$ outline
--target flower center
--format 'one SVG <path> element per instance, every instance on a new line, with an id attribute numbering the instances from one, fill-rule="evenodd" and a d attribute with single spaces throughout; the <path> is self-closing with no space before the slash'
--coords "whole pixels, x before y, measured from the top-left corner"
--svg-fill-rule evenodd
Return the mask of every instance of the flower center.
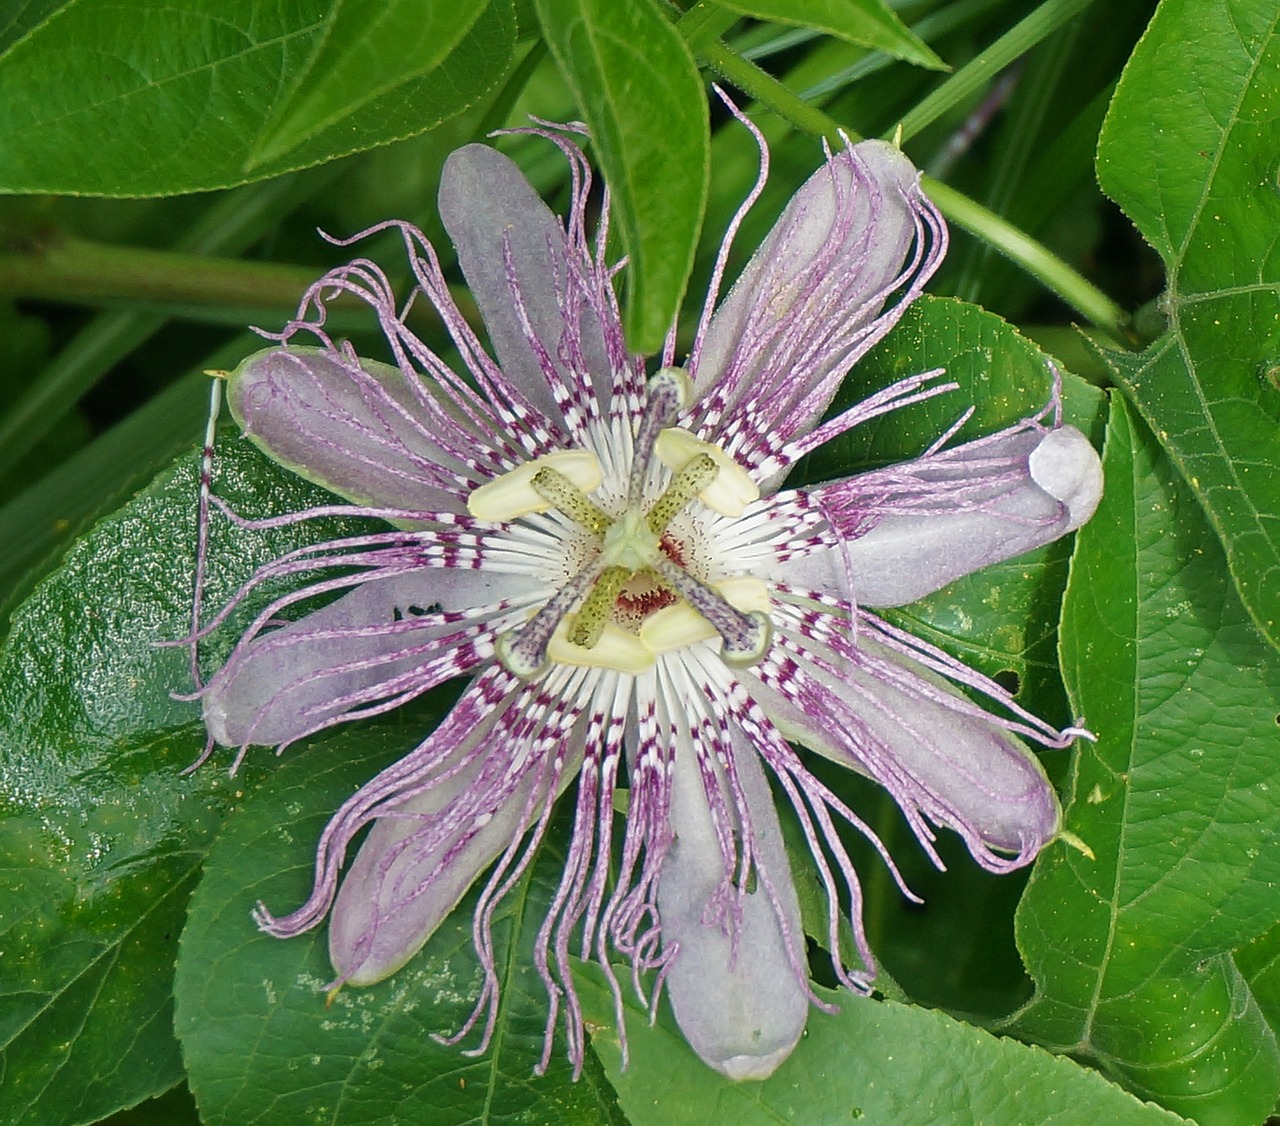
<path id="1" fill-rule="evenodd" d="M 763 582 L 746 575 L 708 585 L 688 570 L 683 552 L 669 534 L 670 525 L 696 499 L 725 516 L 737 518 L 760 493 L 747 473 L 720 449 L 670 425 L 690 395 L 689 379 L 679 368 L 661 370 L 650 383 L 644 412 L 636 432 L 624 508 L 614 517 L 588 496 L 604 481 L 598 460 L 589 451 L 563 451 L 535 459 L 473 491 L 467 502 L 473 516 L 504 522 L 535 513 L 557 510 L 594 539 L 596 548 L 586 563 L 522 627 L 498 637 L 498 657 L 510 671 L 527 678 L 538 674 L 549 662 L 611 669 L 636 674 L 650 667 L 659 655 L 719 634 L 725 662 L 739 667 L 754 664 L 767 653 L 772 634 L 768 595 Z M 644 490 L 654 456 L 673 472 L 661 496 L 645 507 Z"/>

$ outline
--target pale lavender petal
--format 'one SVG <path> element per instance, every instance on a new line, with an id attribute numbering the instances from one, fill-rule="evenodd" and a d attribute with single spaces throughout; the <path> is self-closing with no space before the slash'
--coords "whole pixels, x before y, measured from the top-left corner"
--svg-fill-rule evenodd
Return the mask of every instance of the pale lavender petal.
<path id="1" fill-rule="evenodd" d="M 904 464 L 819 487 L 810 494 L 842 540 L 839 546 L 791 562 L 777 572 L 796 585 L 839 593 L 864 606 L 895 606 L 912 602 L 965 575 L 1052 542 L 1083 524 L 1092 514 L 1103 492 L 1101 462 L 1086 437 L 1072 426 L 1048 431 L 1030 425 Z"/>
<path id="2" fill-rule="evenodd" d="M 423 945 L 480 874 L 521 835 L 546 805 L 549 773 L 529 757 L 526 742 L 511 735 L 510 726 L 519 720 L 510 707 L 498 707 L 451 745 L 434 747 L 435 756 L 448 767 L 419 794 L 380 815 L 343 879 L 331 912 L 328 941 L 330 960 L 341 981 L 356 986 L 372 985 L 400 969 Z M 562 777 L 572 778 L 582 758 L 581 745 L 571 749 L 569 769 Z"/>
<path id="3" fill-rule="evenodd" d="M 764 462 L 795 436 L 807 432 L 824 412 L 845 373 L 895 322 L 940 262 L 946 244 L 945 228 L 935 209 L 919 192 L 917 171 L 900 151 L 881 141 L 866 141 L 836 154 L 799 189 L 695 345 L 689 363 L 695 377 L 695 423 L 704 436 L 744 446 L 737 456 L 752 466 Z M 899 289 L 898 302 L 886 311 L 885 305 Z"/>
<path id="4" fill-rule="evenodd" d="M 444 165 L 439 192 L 439 214 L 458 253 L 460 265 L 485 322 L 494 352 L 503 372 L 548 419 L 569 421 L 573 409 L 594 410 L 597 403 L 607 407 L 616 367 L 625 351 L 606 272 L 590 259 L 580 237 L 571 240 L 562 222 L 549 210 L 511 159 L 486 145 L 472 144 L 453 152 Z"/>
<path id="5" fill-rule="evenodd" d="M 360 505 L 424 512 L 463 512 L 470 487 L 492 474 L 479 474 L 443 448 L 437 438 L 442 429 L 438 421 L 429 422 L 419 404 L 425 393 L 420 384 L 416 389 L 399 368 L 369 360 L 354 361 L 331 350 L 293 345 L 260 351 L 245 359 L 229 378 L 227 395 L 231 411 L 246 435 L 274 461 Z M 480 444 L 474 432 L 457 430 L 456 439 L 473 448 Z"/>
<path id="6" fill-rule="evenodd" d="M 1029 863 L 1058 830 L 1060 808 L 1038 759 L 1009 730 L 1023 725 L 991 716 L 936 675 L 869 636 L 865 628 L 848 656 L 823 659 L 818 645 L 794 652 L 792 660 L 774 658 L 742 676 L 770 718 L 789 737 L 846 766 L 851 766 L 883 785 L 899 804 L 923 844 L 931 851 L 929 823 L 948 826 L 962 835 L 978 863 L 997 872 Z"/>
<path id="7" fill-rule="evenodd" d="M 352 709 L 374 706 L 383 698 L 408 699 L 453 676 L 469 670 L 492 651 L 476 637 L 477 628 L 457 619 L 453 608 L 488 605 L 506 593 L 513 580 L 477 570 L 436 568 L 366 581 L 328 605 L 278 629 L 244 640 L 207 686 L 203 699 L 205 723 L 213 739 L 225 746 L 284 744 L 317 730 Z"/>
<path id="8" fill-rule="evenodd" d="M 736 936 L 726 932 L 731 925 L 723 919 L 708 919 L 717 895 L 737 896 L 735 890 L 727 887 L 722 855 L 713 827 L 702 772 L 690 746 L 681 745 L 676 752 L 670 818 L 674 841 L 663 863 L 657 892 L 664 945 L 678 944 L 678 952 L 667 970 L 666 986 L 674 1014 L 688 1043 L 707 1064 L 733 1079 L 764 1079 L 788 1056 L 803 1033 L 810 999 L 796 972 L 794 951 L 788 948 L 802 933 L 799 908 L 771 794 L 753 747 L 733 754 L 750 822 L 750 840 L 761 875 L 754 890 L 742 896 Z M 761 885 L 767 876 L 775 897 Z"/>

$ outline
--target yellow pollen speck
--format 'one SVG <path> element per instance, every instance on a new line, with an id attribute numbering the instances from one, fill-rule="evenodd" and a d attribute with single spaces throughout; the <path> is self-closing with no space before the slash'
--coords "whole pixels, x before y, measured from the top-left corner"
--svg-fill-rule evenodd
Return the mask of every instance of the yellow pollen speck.
<path id="1" fill-rule="evenodd" d="M 700 454 L 709 455 L 715 462 L 717 473 L 707 486 L 697 494 L 703 503 L 713 510 L 731 518 L 740 517 L 748 506 L 759 497 L 759 488 L 743 468 L 719 447 L 701 440 L 688 431 L 678 428 L 668 428 L 660 432 L 655 445 L 655 453 L 663 463 L 677 473 Z"/>
<path id="2" fill-rule="evenodd" d="M 533 486 L 533 478 L 541 469 L 550 468 L 561 474 L 583 493 L 589 493 L 599 487 L 603 480 L 602 469 L 595 455 L 587 450 L 564 450 L 547 454 L 526 463 L 473 490 L 467 501 L 468 512 L 479 520 L 508 521 L 526 515 L 548 511 L 554 506 Z"/>

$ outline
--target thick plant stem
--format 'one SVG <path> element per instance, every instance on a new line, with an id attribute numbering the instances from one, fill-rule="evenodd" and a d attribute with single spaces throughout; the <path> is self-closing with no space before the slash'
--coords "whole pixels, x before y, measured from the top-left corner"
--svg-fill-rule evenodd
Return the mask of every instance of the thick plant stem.
<path id="1" fill-rule="evenodd" d="M 0 295 L 90 304 L 113 300 L 238 308 L 278 307 L 292 311 L 300 296 L 314 280 L 315 270 L 272 263 L 259 263 L 163 250 L 103 244 L 56 232 L 46 238 L 32 239 L 20 252 L 0 255 Z"/>

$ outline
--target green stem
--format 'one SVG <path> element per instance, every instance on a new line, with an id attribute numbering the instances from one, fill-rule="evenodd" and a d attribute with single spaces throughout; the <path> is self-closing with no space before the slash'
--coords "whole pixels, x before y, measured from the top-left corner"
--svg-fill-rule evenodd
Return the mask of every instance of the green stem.
<path id="1" fill-rule="evenodd" d="M 0 255 L 0 296 L 44 299 L 90 304 L 119 299 L 165 304 L 214 305 L 235 308 L 277 307 L 293 311 L 302 293 L 316 279 L 314 269 L 270 263 L 254 262 L 169 251 L 101 244 L 58 232 L 44 241 L 34 242 L 22 253 Z"/>
<path id="2" fill-rule="evenodd" d="M 1094 0 L 1047 0 L 1043 4 L 953 74 L 910 110 L 895 128 L 894 136 L 900 128 L 902 140 L 910 139 L 955 105 L 959 104 L 987 85 L 992 78 L 1066 22 L 1089 6 Z"/>
<path id="3" fill-rule="evenodd" d="M 1056 255 L 1008 221 L 949 186 L 925 176 L 922 182 L 925 191 L 948 219 L 990 245 L 1025 270 L 1121 347 L 1130 348 L 1132 341 L 1128 330 L 1129 318 L 1125 310 Z M 702 47 L 701 54 L 708 65 L 726 80 L 800 130 L 825 139 L 834 146 L 860 139 L 859 135 L 843 127 L 823 111 L 803 101 L 786 86 L 718 41 Z"/>
<path id="4" fill-rule="evenodd" d="M 1122 348 L 1129 349 L 1135 343 L 1130 328 L 1130 318 L 1125 310 L 1060 258 L 1013 224 L 946 184 L 925 175 L 921 182 L 926 193 L 949 220 L 988 244 L 1025 270 Z"/>
<path id="5" fill-rule="evenodd" d="M 802 100 L 781 82 L 719 41 L 705 45 L 699 52 L 710 67 L 727 81 L 776 113 L 801 131 L 827 139 L 832 145 L 842 145 L 844 136 L 855 142 L 862 136 L 841 126 L 821 110 Z"/>
<path id="6" fill-rule="evenodd" d="M 729 10 L 710 0 L 699 1 L 677 18 L 677 26 L 689 49 L 696 54 L 719 39 L 726 31 L 742 18 L 739 13 Z"/>

